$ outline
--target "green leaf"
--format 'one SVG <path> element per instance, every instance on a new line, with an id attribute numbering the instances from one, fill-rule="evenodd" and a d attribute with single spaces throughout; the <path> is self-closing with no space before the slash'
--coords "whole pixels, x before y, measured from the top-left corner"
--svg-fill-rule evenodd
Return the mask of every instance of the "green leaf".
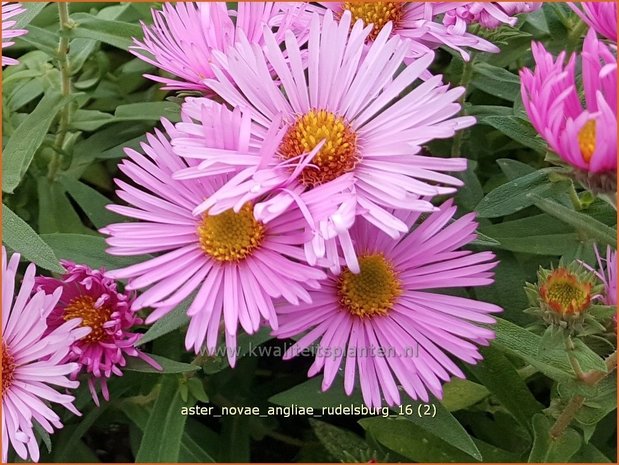
<path id="1" fill-rule="evenodd" d="M 107 246 L 104 239 L 100 236 L 76 234 L 55 233 L 42 235 L 43 240 L 45 240 L 53 250 L 58 257 L 87 265 L 93 268 L 117 269 L 150 259 L 150 256 L 137 256 L 133 257 L 113 256 L 106 253 L 105 250 Z"/>
<path id="2" fill-rule="evenodd" d="M 132 37 L 138 38 L 142 37 L 142 28 L 138 25 L 120 21 L 107 20 L 85 13 L 75 13 L 70 17 L 78 23 L 76 27 L 72 29 L 72 37 L 78 38 L 93 39 L 113 46 L 127 51 L 132 42 Z"/>
<path id="3" fill-rule="evenodd" d="M 120 105 L 116 109 L 114 115 L 115 121 L 154 121 L 158 122 L 160 118 L 165 116 L 173 122 L 178 121 L 178 114 L 180 109 L 177 104 L 167 101 L 160 102 L 144 102 Z"/>
<path id="4" fill-rule="evenodd" d="M 201 445 L 188 434 L 189 427 L 183 434 L 179 456 L 179 461 L 191 463 L 214 463 L 215 459 L 207 452 L 203 449 Z M 145 429 L 149 418 L 153 410 L 127 398 L 122 404 L 121 410 L 142 432 Z M 201 438 L 202 442 L 205 439 Z"/>
<path id="5" fill-rule="evenodd" d="M 468 366 L 468 370 L 491 392 L 522 426 L 531 430 L 530 420 L 535 414 L 540 413 L 543 406 L 538 402 L 528 388 L 525 382 L 507 358 L 493 347 L 481 348 L 483 359 L 479 364 Z"/>
<path id="6" fill-rule="evenodd" d="M 482 461 L 482 456 L 469 434 L 453 415 L 437 400 L 431 401 L 428 405 L 432 405 L 433 415 L 431 418 L 417 415 L 406 415 L 405 418 L 419 427 L 452 446 L 464 452 L 477 460 Z M 414 401 L 410 400 L 410 402 L 419 403 Z"/>
<path id="7" fill-rule="evenodd" d="M 113 202 L 91 187 L 79 181 L 69 177 L 63 176 L 60 181 L 71 196 L 77 203 L 92 222 L 97 229 L 112 224 L 127 221 L 124 217 L 107 210 L 106 206 Z"/>
<path id="8" fill-rule="evenodd" d="M 467 408 L 479 402 L 488 396 L 491 393 L 484 386 L 469 380 L 454 378 L 443 386 L 443 398 L 441 402 L 446 409 L 451 412 Z"/>
<path id="9" fill-rule="evenodd" d="M 551 215 L 541 214 L 495 224 L 480 226 L 481 231 L 499 242 L 497 246 L 502 249 L 518 252 L 533 254 L 562 256 L 569 251 L 575 249 L 581 242 L 576 233 L 566 233 L 563 223 L 555 221 Z"/>
<path id="10" fill-rule="evenodd" d="M 455 200 L 458 205 L 468 210 L 473 210 L 483 197 L 483 190 L 476 172 L 478 165 L 476 161 L 472 160 L 468 160 L 467 165 L 467 171 L 460 173 L 456 173 L 456 177 L 463 181 L 466 188 L 464 189 L 459 189 L 455 197 Z"/>
<path id="11" fill-rule="evenodd" d="M 491 95 L 513 102 L 520 93 L 520 80 L 518 76 L 503 68 L 491 65 L 481 62 L 477 62 L 474 67 L 474 72 L 471 84 L 481 90 Z"/>
<path id="12" fill-rule="evenodd" d="M 15 18 L 16 23 L 13 27 L 13 29 L 22 29 L 29 25 L 32 20 L 38 15 L 49 2 L 23 2 L 22 6 L 26 11 L 23 12 L 16 17 Z"/>
<path id="13" fill-rule="evenodd" d="M 515 116 L 488 116 L 479 119 L 479 123 L 491 126 L 507 136 L 523 145 L 532 149 L 540 153 L 547 153 L 547 148 L 546 143 L 539 137 L 536 130 L 526 121 Z"/>
<path id="14" fill-rule="evenodd" d="M 109 402 L 105 402 L 97 408 L 93 409 L 81 419 L 78 425 L 74 429 L 66 431 L 69 433 L 66 439 L 62 437 L 61 447 L 57 447 L 54 456 L 54 461 L 62 463 L 71 461 L 72 453 L 75 448 L 86 433 L 95 423 L 100 416 L 106 411 L 109 406 Z"/>
<path id="15" fill-rule="evenodd" d="M 189 318 L 186 314 L 187 310 L 196 295 L 193 293 L 184 300 L 172 311 L 154 323 L 137 343 L 138 346 L 154 340 L 186 325 L 189 323 Z"/>
<path id="16" fill-rule="evenodd" d="M 501 318 L 496 318 L 497 322 L 494 328 L 496 332 L 496 338 L 492 345 L 500 350 L 516 356 L 524 360 L 554 380 L 563 381 L 574 377 L 574 373 L 564 351 L 538 351 L 541 344 L 541 337 L 529 331 Z M 578 352 L 578 359 L 584 371 L 595 370 L 605 370 L 605 365 L 600 356 L 583 345 Z"/>
<path id="17" fill-rule="evenodd" d="M 114 122 L 114 117 L 110 114 L 97 110 L 79 109 L 74 113 L 73 118 L 70 124 L 70 129 L 73 130 L 90 132 L 95 131 L 104 125 L 109 123 Z"/>
<path id="18" fill-rule="evenodd" d="M 45 94 L 37 106 L 23 121 L 12 134 L 3 151 L 2 164 L 2 187 L 4 192 L 12 193 L 19 183 L 26 172 L 36 152 L 41 145 L 56 115 L 63 106 L 68 103 L 68 99 L 63 97 L 58 92 L 50 92 Z"/>
<path id="19" fill-rule="evenodd" d="M 550 432 L 552 425 L 552 421 L 542 414 L 538 414 L 533 417 L 534 443 L 528 459 L 528 463 L 543 463 L 568 462 L 571 457 L 578 452 L 582 443 L 582 438 L 577 432 L 569 427 L 558 440 L 551 439 Z"/>
<path id="20" fill-rule="evenodd" d="M 597 241 L 600 245 L 610 245 L 614 248 L 617 248 L 617 231 L 614 229 L 589 216 L 566 207 L 552 200 L 540 196 L 535 193 L 531 192 L 527 195 L 534 201 L 536 206 L 548 214 L 573 227 L 578 231 Z"/>
<path id="21" fill-rule="evenodd" d="M 181 408 L 189 406 L 182 401 L 179 390 L 179 380 L 177 376 L 164 376 L 158 396 L 145 427 L 143 437 L 135 459 L 135 463 L 152 462 L 178 462 L 182 439 L 184 432 L 187 415 L 181 414 Z"/>
<path id="22" fill-rule="evenodd" d="M 286 406 L 295 405 L 301 407 L 311 407 L 319 409 L 323 407 L 333 407 L 354 405 L 359 407 L 365 404 L 359 392 L 354 391 L 350 397 L 346 395 L 342 389 L 337 389 L 333 388 L 323 392 L 321 388 L 322 379 L 318 378 L 313 378 L 288 390 L 279 393 L 269 398 L 269 402 L 277 405 Z"/>
<path id="23" fill-rule="evenodd" d="M 469 463 L 477 460 L 453 446 L 439 439 L 416 424 L 402 417 L 390 418 L 371 417 L 359 420 L 359 424 L 380 443 L 399 454 L 413 461 L 421 463 L 430 462 L 458 462 Z M 424 421 L 434 421 L 425 419 Z"/>
<path id="24" fill-rule="evenodd" d="M 27 25 L 28 34 L 19 37 L 18 40 L 33 46 L 47 55 L 55 58 L 57 55 L 58 40 L 57 35 L 45 29 L 37 27 L 33 25 Z"/>
<path id="25" fill-rule="evenodd" d="M 33 422 L 33 426 L 37 436 L 46 447 L 48 453 L 52 451 L 52 446 L 50 434 L 35 420 Z"/>
<path id="26" fill-rule="evenodd" d="M 25 222 L 5 205 L 3 203 L 2 208 L 2 221 L 3 241 L 8 247 L 21 254 L 23 258 L 47 270 L 57 273 L 63 273 L 66 271 L 60 265 L 53 249 Z"/>
<path id="27" fill-rule="evenodd" d="M 573 463 L 611 463 L 612 461 L 607 457 L 599 450 L 592 444 L 590 443 L 585 445 L 574 455 L 571 458 Z"/>
<path id="28" fill-rule="evenodd" d="M 128 359 L 125 370 L 147 373 L 173 374 L 178 373 L 185 373 L 200 370 L 200 367 L 196 365 L 179 362 L 167 358 L 152 354 L 144 354 L 146 355 L 154 360 L 161 366 L 161 370 L 154 367 L 145 361 L 137 357 L 132 357 Z"/>
<path id="29" fill-rule="evenodd" d="M 476 208 L 479 216 L 483 218 L 493 218 L 508 215 L 517 212 L 534 204 L 535 200 L 530 194 L 542 194 L 546 196 L 555 196 L 567 190 L 570 185 L 568 181 L 554 182 L 549 181 L 548 175 L 553 169 L 542 169 L 528 174 L 503 184 L 490 192 L 479 203 Z"/>
<path id="30" fill-rule="evenodd" d="M 145 102 L 120 105 L 117 108 L 114 115 L 97 110 L 78 110 L 75 114 L 74 118 L 71 124 L 71 129 L 86 131 L 94 131 L 108 124 L 132 121 L 144 121 L 157 122 L 164 116 L 174 122 L 179 121 L 179 108 L 177 104 L 167 102 Z"/>
<path id="31" fill-rule="evenodd" d="M 351 457 L 360 462 L 367 461 L 362 459 L 369 455 L 377 456 L 375 452 L 373 455 L 367 443 L 356 434 L 321 421 L 318 421 L 310 418 L 309 422 L 316 436 L 328 452 L 336 459 L 341 462 L 350 462 Z"/>
<path id="32" fill-rule="evenodd" d="M 47 177 L 39 177 L 37 181 L 37 190 L 39 202 L 39 206 L 38 229 L 41 234 L 62 233 L 83 233 L 88 234 L 92 232 L 82 224 L 82 221 L 67 197 L 63 186 L 59 183 L 50 181 Z"/>

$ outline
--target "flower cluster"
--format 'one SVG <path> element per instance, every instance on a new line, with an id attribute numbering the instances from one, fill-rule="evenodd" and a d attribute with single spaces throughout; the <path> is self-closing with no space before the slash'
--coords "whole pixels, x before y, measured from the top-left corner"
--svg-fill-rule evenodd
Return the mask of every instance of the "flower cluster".
<path id="1" fill-rule="evenodd" d="M 126 178 L 116 180 L 118 197 L 127 203 L 108 208 L 136 221 L 109 225 L 100 231 L 108 236 L 108 253 L 126 256 L 155 255 L 151 259 L 105 274 L 112 279 L 127 279 L 126 289 L 141 292 L 132 305 L 133 310 L 153 308 L 145 323 L 157 321 L 188 298 L 186 348 L 215 354 L 222 332 L 228 348 L 234 349 L 239 328 L 250 334 L 266 324 L 280 338 L 301 336 L 297 348 L 317 343 L 325 353 L 338 349 L 341 356 L 333 360 L 318 355 L 308 375 L 324 372 L 323 390 L 330 388 L 341 366 L 345 366 L 344 387 L 348 394 L 358 385 L 368 406 L 401 404 L 399 385 L 413 399 L 441 398 L 443 382 L 465 375 L 452 359 L 475 363 L 482 358 L 478 348 L 493 339 L 492 314 L 502 310 L 497 306 L 432 290 L 491 285 L 496 262 L 491 252 L 474 253 L 462 248 L 474 240 L 477 224 L 472 213 L 458 218 L 451 200 L 437 206 L 436 197 L 454 194 L 463 182 L 452 174 L 466 169 L 466 159 L 428 156 L 421 148 L 430 141 L 448 137 L 476 123 L 473 117 L 459 115 L 464 87 L 451 88 L 430 71 L 435 48 L 447 45 L 468 58 L 467 49 L 498 51 L 494 45 L 467 32 L 446 27 L 439 20 L 450 8 L 412 3 L 339 3 L 318 4 L 239 4 L 236 22 L 230 21 L 223 3 L 168 5 L 154 15 L 154 26 L 144 26 L 145 40 L 135 42 L 134 53 L 175 76 L 152 77 L 171 89 L 200 91 L 201 96 L 185 96 L 179 124 L 163 120 L 161 129 L 147 136 L 139 151 L 128 148 L 120 169 Z M 418 346 L 415 358 L 369 356 L 372 347 L 404 352 Z M 235 350 L 226 351 L 233 366 Z"/>

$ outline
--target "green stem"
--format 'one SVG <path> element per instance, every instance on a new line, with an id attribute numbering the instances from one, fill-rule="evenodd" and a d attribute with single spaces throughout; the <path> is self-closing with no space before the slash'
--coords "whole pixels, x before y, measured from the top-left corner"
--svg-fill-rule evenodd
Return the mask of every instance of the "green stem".
<path id="1" fill-rule="evenodd" d="M 570 199 L 575 210 L 578 211 L 582 210 L 582 203 L 576 191 L 574 184 L 572 182 L 569 192 Z"/>
<path id="2" fill-rule="evenodd" d="M 63 97 L 69 97 L 71 94 L 71 72 L 68 54 L 69 50 L 69 32 L 72 27 L 71 21 L 69 15 L 69 4 L 66 2 L 59 2 L 58 4 L 60 31 L 60 36 L 57 54 L 59 70 L 61 77 L 61 93 Z M 66 103 L 60 114 L 58 132 L 54 144 L 56 149 L 48 166 L 48 179 L 54 180 L 60 165 L 61 154 L 63 150 L 63 146 L 68 132 L 71 114 L 70 104 Z"/>
<path id="3" fill-rule="evenodd" d="M 469 61 L 464 63 L 462 73 L 459 84 L 459 86 L 464 87 L 465 91 L 458 100 L 461 106 L 461 110 L 460 115 L 463 116 L 467 114 L 464 108 L 464 103 L 466 95 L 466 90 L 472 78 L 476 55 L 476 51 L 471 52 Z M 461 130 L 454 135 L 451 152 L 451 157 L 456 158 L 461 156 L 461 150 L 463 142 L 463 131 Z"/>
<path id="4" fill-rule="evenodd" d="M 573 370 L 574 370 L 577 379 L 582 380 L 584 376 L 584 374 L 577 359 L 574 354 L 575 346 L 571 338 L 568 334 L 565 339 L 565 346 L 568 358 Z"/>
<path id="5" fill-rule="evenodd" d="M 562 435 L 584 403 L 585 399 L 582 395 L 574 395 L 570 401 L 554 423 L 549 432 L 552 439 L 557 440 Z"/>
<path id="6" fill-rule="evenodd" d="M 585 22 L 579 19 L 577 23 L 573 25 L 567 37 L 566 43 L 566 47 L 568 51 L 576 50 L 576 49 L 588 26 Z"/>
<path id="7" fill-rule="evenodd" d="M 570 400 L 553 425 L 549 432 L 551 439 L 556 440 L 561 437 L 564 432 L 571 423 L 573 419 L 583 405 L 586 399 L 581 395 L 575 395 Z M 583 374 L 579 377 L 586 385 L 594 386 L 612 373 L 617 367 L 617 353 L 616 351 L 605 360 L 607 371 L 596 371 Z"/>

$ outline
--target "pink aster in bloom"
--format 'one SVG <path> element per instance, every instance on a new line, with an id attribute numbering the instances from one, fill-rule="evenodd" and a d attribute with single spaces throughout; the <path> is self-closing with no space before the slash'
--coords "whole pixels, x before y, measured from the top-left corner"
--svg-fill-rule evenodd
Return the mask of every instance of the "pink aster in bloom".
<path id="1" fill-rule="evenodd" d="M 531 44 L 536 65 L 533 71 L 526 69 L 520 71 L 523 102 L 532 124 L 562 160 L 576 169 L 575 175 L 593 191 L 616 192 L 617 146 L 617 59 L 607 45 L 598 40 L 593 30 L 589 30 L 585 39 L 581 56 L 584 106 L 581 102 L 575 72 L 577 57 L 573 54 L 567 62 L 565 52 L 560 53 L 556 60 L 539 42 Z"/>
<path id="2" fill-rule="evenodd" d="M 152 10 L 153 24 L 148 26 L 142 23 L 144 34 L 143 42 L 134 38 L 135 45 L 129 49 L 141 59 L 175 76 L 169 77 L 146 75 L 150 79 L 166 84 L 163 89 L 209 91 L 205 80 L 214 76 L 211 66 L 213 56 L 219 52 L 225 53 L 241 35 L 254 44 L 263 44 L 263 26 L 269 24 L 279 10 L 277 3 L 255 2 L 238 2 L 238 12 L 229 11 L 226 2 L 180 2 L 175 4 L 165 3 L 162 10 Z M 283 28 L 286 21 L 280 19 Z"/>
<path id="3" fill-rule="evenodd" d="M 391 23 L 387 23 L 366 49 L 365 43 L 372 29 L 359 20 L 353 26 L 350 12 L 344 12 L 339 23 L 328 10 L 323 17 L 313 15 L 307 50 L 307 70 L 301 59 L 301 48 L 291 30 L 285 34 L 287 61 L 273 34 L 266 30 L 264 51 L 242 40 L 228 53 L 226 73 L 213 66 L 217 78 L 206 82 L 226 103 L 251 113 L 252 124 L 246 125 L 244 133 L 253 141 L 266 141 L 274 149 L 263 148 L 261 156 L 231 151 L 213 150 L 212 137 L 201 128 L 200 119 L 208 106 L 203 99 L 187 100 L 184 113 L 198 122 L 178 125 L 178 134 L 171 139 L 175 152 L 191 162 L 192 166 L 175 174 L 176 179 L 193 179 L 225 172 L 233 175 L 229 182 L 198 204 L 195 213 L 239 209 L 248 202 L 254 202 L 256 219 L 268 222 L 295 204 L 300 206 L 312 231 L 305 248 L 310 265 L 326 255 L 333 270 L 338 268 L 337 243 L 341 243 L 349 268 L 358 269 L 348 231 L 359 214 L 394 238 L 408 230 L 404 222 L 388 211 L 393 207 L 419 211 L 433 211 L 436 207 L 421 197 L 453 193 L 462 182 L 444 172 L 466 170 L 466 158 L 448 159 L 421 155 L 421 146 L 434 138 L 451 138 L 456 131 L 475 124 L 474 117 L 454 117 L 461 108 L 457 100 L 465 90 L 461 87 L 450 89 L 436 75 L 419 84 L 418 78 L 427 70 L 433 59 L 432 51 L 406 66 L 403 60 L 409 47 L 400 38 L 391 34 Z M 335 190 L 346 193 L 344 200 L 332 211 Z M 308 205 L 316 211 L 329 214 L 326 218 L 314 217 Z M 404 96 L 399 96 L 414 84 L 419 85 Z M 276 79 L 270 79 L 269 66 L 275 71 Z"/>
<path id="4" fill-rule="evenodd" d="M 442 46 L 446 46 L 459 52 L 466 61 L 471 57 L 465 49 L 469 48 L 489 52 L 498 52 L 500 49 L 486 40 L 469 33 L 464 30 L 455 32 L 446 26 L 435 21 L 436 17 L 452 7 L 448 4 L 431 2 L 317 2 L 316 6 L 307 2 L 304 6 L 305 14 L 294 14 L 291 27 L 301 31 L 306 30 L 314 13 L 323 14 L 328 10 L 332 11 L 336 18 L 340 18 L 346 10 L 352 15 L 352 23 L 360 19 L 364 25 L 372 24 L 373 28 L 366 38 L 367 43 L 375 40 L 379 33 L 386 24 L 391 24 L 390 33 L 403 39 L 411 39 L 401 45 L 407 47 L 406 57 L 407 61 L 425 54 L 430 50 Z M 282 4 L 282 9 L 298 9 L 298 2 Z"/>
<path id="5" fill-rule="evenodd" d="M 77 379 L 80 373 L 88 373 L 88 385 L 95 404 L 99 405 L 96 384 L 98 379 L 105 400 L 109 400 L 107 381 L 113 375 L 122 376 L 121 368 L 127 364 L 127 357 L 138 357 L 160 370 L 159 364 L 135 348 L 142 334 L 132 333 L 131 329 L 142 322 L 130 308 L 135 296 L 127 294 L 118 291 L 116 282 L 103 276 L 104 270 L 94 270 L 85 265 L 78 265 L 69 261 L 61 261 L 67 272 L 61 279 L 46 277 L 37 277 L 36 282 L 37 288 L 51 294 L 59 289 L 63 292 L 61 297 L 48 318 L 48 327 L 53 330 L 73 318 L 80 318 L 83 326 L 91 329 L 90 334 L 72 345 L 71 350 L 65 361 L 78 362 L 78 367 L 72 374 L 72 379 Z"/>
<path id="6" fill-rule="evenodd" d="M 606 305 L 617 306 L 617 281 L 618 277 L 617 272 L 617 252 L 608 245 L 605 258 L 601 257 L 597 248 L 595 250 L 598 263 L 598 269 L 594 271 L 604 285 L 603 302 Z"/>
<path id="7" fill-rule="evenodd" d="M 118 196 L 131 206 L 114 205 L 109 209 L 139 221 L 109 225 L 101 231 L 108 235 L 109 253 L 124 256 L 155 254 L 159 256 L 128 267 L 107 273 L 109 277 L 128 280 L 127 290 L 146 289 L 133 303 L 133 309 L 154 307 L 145 323 L 151 323 L 169 312 L 193 292 L 197 290 L 187 311 L 190 321 L 186 337 L 186 347 L 201 352 L 205 344 L 210 354 L 215 352 L 220 328 L 224 330 L 228 357 L 232 366 L 235 361 L 236 335 L 239 324 L 248 333 L 254 333 L 264 321 L 273 328 L 278 328 L 273 300 L 280 297 L 292 304 L 310 300 L 307 288 L 317 289 L 324 273 L 301 262 L 305 240 L 300 213 L 291 210 L 266 225 L 254 218 L 252 204 L 248 203 L 236 212 L 229 210 L 216 215 L 205 214 L 196 216 L 192 213 L 198 205 L 213 194 L 227 180 L 226 176 L 216 176 L 199 180 L 174 180 L 171 174 L 190 165 L 174 153 L 166 136 L 158 130 L 141 145 L 145 155 L 130 149 L 126 150 L 127 158 L 118 167 L 135 185 L 117 179 Z M 221 149 L 238 149 L 244 142 L 245 133 L 240 112 L 220 107 L 207 115 L 212 124 L 210 131 L 217 136 Z M 162 124 L 171 136 L 176 135 L 173 126 L 165 119 Z"/>
<path id="8" fill-rule="evenodd" d="M 40 454 L 34 430 L 35 422 L 49 433 L 63 427 L 60 418 L 51 408 L 51 404 L 58 404 L 79 415 L 73 404 L 74 396 L 59 393 L 53 386 L 76 389 L 80 384 L 67 378 L 69 374 L 79 367 L 76 363 L 67 363 L 66 358 L 72 344 L 89 333 L 90 329 L 80 327 L 80 319 L 69 320 L 53 329 L 48 328 L 46 320 L 60 297 L 60 290 L 50 295 L 41 290 L 32 295 L 36 270 L 34 263 L 28 266 L 19 290 L 16 295 L 15 283 L 20 257 L 18 253 L 9 257 L 2 246 L 2 385 L 1 389 L 2 407 L 2 462 L 6 463 L 10 444 L 22 460 L 39 461 Z"/>
<path id="9" fill-rule="evenodd" d="M 443 19 L 443 23 L 449 27 L 450 31 L 455 32 L 465 32 L 468 24 L 479 24 L 484 27 L 490 29 L 496 29 L 504 24 L 514 27 L 518 20 L 514 15 L 525 13 L 530 13 L 539 10 L 543 4 L 542 2 L 458 2 L 442 3 L 441 1 L 442 8 L 446 9 Z"/>
<path id="10" fill-rule="evenodd" d="M 10 19 L 24 12 L 25 10 L 20 3 L 2 2 L 2 48 L 9 47 L 15 43 L 9 39 L 21 36 L 27 33 L 27 31 L 22 29 L 12 29 L 16 25 L 16 21 Z M 9 65 L 15 65 L 19 63 L 17 60 L 9 57 L 2 56 L 2 66 Z"/>
<path id="11" fill-rule="evenodd" d="M 610 40 L 616 43 L 618 38 L 617 29 L 617 4 L 613 1 L 607 1 L 605 2 L 567 2 L 571 9 L 586 23 L 598 33 Z"/>
<path id="12" fill-rule="evenodd" d="M 490 252 L 474 253 L 460 248 L 474 240 L 477 224 L 472 213 L 453 221 L 456 208 L 450 200 L 422 221 L 418 221 L 420 214 L 400 211 L 395 212 L 413 231 L 398 242 L 393 240 L 365 221 L 357 221 L 351 230 L 351 236 L 359 252 L 360 274 L 353 274 L 347 267 L 339 274 L 330 274 L 319 291 L 312 291 L 312 303 L 297 306 L 283 305 L 277 309 L 281 325 L 275 333 L 280 339 L 305 334 L 284 354 L 287 360 L 316 343 L 316 358 L 309 370 L 308 377 L 324 371 L 322 390 L 328 390 L 342 367 L 345 392 L 350 395 L 358 381 L 365 403 L 370 407 L 379 407 L 384 399 L 388 405 L 401 404 L 399 386 L 412 398 L 429 401 L 429 392 L 440 399 L 442 395 L 442 384 L 453 376 L 465 378 L 452 357 L 473 364 L 482 359 L 476 344 L 487 345 L 495 336 L 490 326 L 496 320 L 488 314 L 502 311 L 496 305 L 431 291 L 437 289 L 488 285 L 493 283 L 494 255 Z"/>

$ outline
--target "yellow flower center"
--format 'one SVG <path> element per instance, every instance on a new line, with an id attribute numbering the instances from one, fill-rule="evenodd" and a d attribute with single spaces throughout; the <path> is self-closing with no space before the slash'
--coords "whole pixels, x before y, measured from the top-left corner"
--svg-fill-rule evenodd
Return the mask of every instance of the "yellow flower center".
<path id="1" fill-rule="evenodd" d="M 94 343 L 102 341 L 108 337 L 103 325 L 109 321 L 113 310 L 110 306 L 104 305 L 96 307 L 96 299 L 89 295 L 82 295 L 71 300 L 64 310 L 63 318 L 66 322 L 77 317 L 82 319 L 81 327 L 91 327 L 91 332 L 85 337 L 80 340 L 86 343 Z"/>
<path id="2" fill-rule="evenodd" d="M 402 293 L 400 282 L 394 269 L 382 254 L 376 254 L 359 257 L 360 273 L 355 274 L 346 268 L 339 277 L 337 288 L 340 303 L 342 307 L 353 315 L 361 318 L 387 315 L 392 308 L 396 298 Z"/>
<path id="3" fill-rule="evenodd" d="M 261 245 L 265 232 L 265 226 L 255 219 L 253 213 L 253 207 L 252 203 L 246 203 L 237 214 L 231 209 L 217 215 L 211 216 L 205 214 L 197 229 L 201 249 L 208 255 L 219 262 L 231 262 L 243 260 L 254 252 Z"/>
<path id="4" fill-rule="evenodd" d="M 10 353 L 5 343 L 2 341 L 2 351 L 0 356 L 2 360 L 2 384 L 1 388 L 0 397 L 3 397 L 5 392 L 8 390 L 12 383 L 14 377 L 16 365 L 15 366 L 14 357 Z"/>
<path id="5" fill-rule="evenodd" d="M 324 140 L 324 145 L 311 161 L 312 166 L 306 167 L 301 174 L 301 182 L 307 186 L 311 187 L 331 181 L 344 174 L 354 169 L 359 160 L 357 149 L 357 136 L 350 126 L 343 118 L 325 110 L 312 110 L 297 118 L 287 131 L 279 148 L 280 155 L 285 161 L 309 152 L 315 148 L 317 144 Z"/>
<path id="6" fill-rule="evenodd" d="M 395 26 L 402 18 L 404 8 L 407 2 L 344 2 L 343 9 L 351 12 L 353 24 L 360 18 L 365 25 L 373 24 L 374 26 L 368 38 L 369 41 L 374 40 L 382 29 L 389 21 L 393 21 Z"/>
<path id="7" fill-rule="evenodd" d="M 593 155 L 595 150 L 596 130 L 596 120 L 588 120 L 579 132 L 578 137 L 578 141 L 581 152 L 584 160 L 588 163 L 591 159 Z"/>
<path id="8" fill-rule="evenodd" d="M 590 306 L 592 283 L 580 280 L 576 275 L 563 268 L 560 268 L 553 271 L 548 277 L 546 281 L 540 288 L 540 295 L 544 302 L 553 310 L 558 313 L 565 314 L 570 314 L 579 313 L 587 309 Z"/>

